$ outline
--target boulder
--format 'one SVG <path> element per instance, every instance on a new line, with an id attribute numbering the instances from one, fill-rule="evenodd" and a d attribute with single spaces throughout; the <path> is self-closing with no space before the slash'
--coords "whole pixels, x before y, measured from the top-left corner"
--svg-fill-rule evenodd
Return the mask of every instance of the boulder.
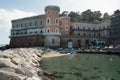
<path id="1" fill-rule="evenodd" d="M 9 49 L 2 52 L 0 52 L 0 80 L 45 80 L 43 79 L 48 80 L 50 79 L 46 78 L 45 77 L 44 75 L 43 77 L 43 72 L 40 68 L 40 63 L 39 63 L 41 60 L 41 54 L 43 51 L 39 48 L 17 48 L 15 49 Z"/>

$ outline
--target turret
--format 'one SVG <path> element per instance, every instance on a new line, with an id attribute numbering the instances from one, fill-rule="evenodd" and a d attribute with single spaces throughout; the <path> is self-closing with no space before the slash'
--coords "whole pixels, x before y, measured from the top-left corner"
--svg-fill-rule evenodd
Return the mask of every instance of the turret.
<path id="1" fill-rule="evenodd" d="M 60 8 L 58 6 L 50 5 L 51 6 L 46 6 L 45 9 L 46 23 L 46 32 L 54 32 L 59 33 L 59 16 Z"/>

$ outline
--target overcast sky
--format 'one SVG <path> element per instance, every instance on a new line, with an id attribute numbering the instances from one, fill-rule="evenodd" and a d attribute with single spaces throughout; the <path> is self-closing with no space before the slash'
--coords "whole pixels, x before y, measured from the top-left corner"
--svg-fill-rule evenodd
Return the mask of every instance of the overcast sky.
<path id="1" fill-rule="evenodd" d="M 11 20 L 24 17 L 36 15 L 40 14 L 44 14 L 44 7 L 48 5 L 56 5 L 60 7 L 62 13 L 63 10 L 64 11 L 77 11 L 82 12 L 88 9 L 91 9 L 93 11 L 99 11 L 99 10 L 103 13 L 108 12 L 111 16 L 115 10 L 120 9 L 120 0 L 0 0 L 0 44 L 9 44 L 9 38 L 11 26 Z"/>

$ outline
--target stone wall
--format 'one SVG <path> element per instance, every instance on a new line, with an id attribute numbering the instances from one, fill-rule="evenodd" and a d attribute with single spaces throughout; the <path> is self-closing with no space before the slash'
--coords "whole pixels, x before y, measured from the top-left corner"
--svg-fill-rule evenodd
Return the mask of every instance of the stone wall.
<path id="1" fill-rule="evenodd" d="M 19 47 L 30 47 L 39 46 L 37 47 L 42 46 L 44 46 L 44 36 L 40 35 L 42 36 L 24 36 L 16 37 L 12 37 L 10 41 L 10 47 L 16 47 L 14 48 Z"/>

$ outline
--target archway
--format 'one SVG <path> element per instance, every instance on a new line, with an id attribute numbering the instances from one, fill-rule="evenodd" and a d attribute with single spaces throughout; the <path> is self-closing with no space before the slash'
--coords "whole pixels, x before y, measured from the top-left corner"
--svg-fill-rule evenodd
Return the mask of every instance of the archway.
<path id="1" fill-rule="evenodd" d="M 70 38 L 68 41 L 68 48 L 72 48 L 73 46 L 73 42 Z"/>
<path id="2" fill-rule="evenodd" d="M 81 47 L 81 40 L 78 39 L 77 41 L 78 47 Z"/>
<path id="3" fill-rule="evenodd" d="M 89 40 L 86 40 L 85 42 L 85 46 L 88 47 L 89 45 Z"/>

